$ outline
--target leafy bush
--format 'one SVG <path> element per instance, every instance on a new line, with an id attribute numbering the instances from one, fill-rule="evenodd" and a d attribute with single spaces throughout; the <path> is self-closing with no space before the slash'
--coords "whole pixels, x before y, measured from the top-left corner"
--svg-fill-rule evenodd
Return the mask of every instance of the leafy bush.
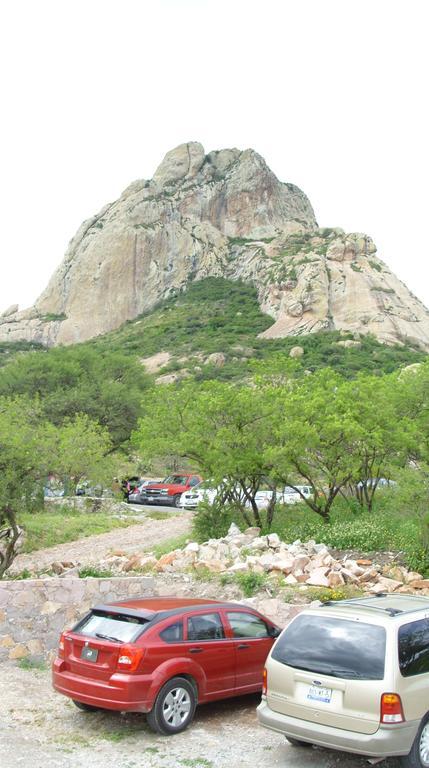
<path id="1" fill-rule="evenodd" d="M 9 396 L 23 395 L 39 399 L 45 418 L 56 426 L 62 425 L 65 419 L 72 418 L 78 413 L 83 413 L 109 429 L 113 444 L 116 448 L 128 439 L 141 411 L 141 403 L 144 390 L 149 386 L 150 381 L 138 360 L 132 360 L 120 351 L 101 353 L 87 345 L 76 345 L 17 355 L 8 365 L 0 367 L 0 395 Z"/>
<path id="2" fill-rule="evenodd" d="M 250 597 L 263 588 L 266 583 L 266 575 L 251 571 L 250 571 L 235 574 L 235 580 L 242 590 L 245 597 Z"/>
<path id="3" fill-rule="evenodd" d="M 308 587 L 303 594 L 309 601 L 318 600 L 322 602 L 333 601 L 337 601 L 357 597 L 362 594 L 362 590 L 353 587 L 351 588 L 346 585 L 343 587 L 328 588 L 324 587 Z"/>
<path id="4" fill-rule="evenodd" d="M 11 580 L 22 580 L 34 578 L 34 575 L 26 568 L 23 569 L 23 570 L 18 573 L 14 574 L 7 574 L 7 578 Z"/>
<path id="5" fill-rule="evenodd" d="M 110 570 L 101 569 L 96 567 L 90 566 L 85 566 L 79 569 L 79 578 L 86 578 L 90 577 L 97 578 L 110 578 L 115 574 Z"/>
<path id="6" fill-rule="evenodd" d="M 206 541 L 211 538 L 221 538 L 225 536 L 230 526 L 237 518 L 237 511 L 233 506 L 220 504 L 215 502 L 212 504 L 204 501 L 199 504 L 193 518 L 192 529 L 192 534 L 198 542 Z"/>
<path id="7" fill-rule="evenodd" d="M 371 513 L 360 512 L 354 500 L 347 510 L 344 500 L 339 500 L 333 509 L 331 523 L 325 523 L 314 513 L 302 504 L 296 505 L 292 510 L 281 508 L 276 517 L 272 530 L 288 543 L 298 539 L 305 541 L 313 539 L 334 549 L 347 550 L 356 550 L 363 553 L 386 551 L 401 552 L 405 564 L 410 568 L 424 573 L 429 572 L 429 552 L 423 543 L 422 532 L 422 520 L 414 504 L 412 514 L 402 511 L 400 505 L 400 495 L 395 490 L 379 491 Z"/>
<path id="8" fill-rule="evenodd" d="M 23 657 L 18 662 L 18 666 L 22 669 L 29 671 L 45 671 L 49 668 L 45 660 L 37 660 L 27 657 Z"/>
<path id="9" fill-rule="evenodd" d="M 159 558 L 163 555 L 173 551 L 177 549 L 182 549 L 187 544 L 188 538 L 186 534 L 182 534 L 184 535 L 166 541 L 154 547 L 154 550 L 153 550 L 155 557 Z"/>

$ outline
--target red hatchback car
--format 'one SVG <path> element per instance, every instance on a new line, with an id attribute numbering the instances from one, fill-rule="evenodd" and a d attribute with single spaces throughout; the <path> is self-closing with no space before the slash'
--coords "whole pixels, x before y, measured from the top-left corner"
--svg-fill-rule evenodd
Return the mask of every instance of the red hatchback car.
<path id="1" fill-rule="evenodd" d="M 65 631 L 60 638 L 58 655 L 53 664 L 53 685 L 57 691 L 71 698 L 79 708 L 88 711 L 104 709 L 147 713 L 148 724 L 153 730 L 167 735 L 181 732 L 192 721 L 197 704 L 262 690 L 263 665 L 275 639 L 280 633 L 280 628 L 256 611 L 241 604 L 202 599 L 154 598 L 130 600 L 95 606 L 72 630 Z"/>

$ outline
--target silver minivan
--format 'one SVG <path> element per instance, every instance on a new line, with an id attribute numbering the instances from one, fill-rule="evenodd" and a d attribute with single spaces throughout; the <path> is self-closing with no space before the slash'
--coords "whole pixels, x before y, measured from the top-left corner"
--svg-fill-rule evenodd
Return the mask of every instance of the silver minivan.
<path id="1" fill-rule="evenodd" d="M 405 768 L 429 768 L 429 598 L 410 595 L 383 595 L 326 603 L 303 610 L 285 628 L 272 648 L 266 663 L 262 701 L 257 710 L 261 725 L 284 734 L 294 746 L 313 744 L 369 757 L 401 756 Z"/>

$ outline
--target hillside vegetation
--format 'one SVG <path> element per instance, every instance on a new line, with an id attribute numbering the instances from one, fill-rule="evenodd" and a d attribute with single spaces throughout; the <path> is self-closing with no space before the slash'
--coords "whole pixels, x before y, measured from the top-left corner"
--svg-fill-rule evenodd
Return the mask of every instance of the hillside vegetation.
<path id="1" fill-rule="evenodd" d="M 353 379 L 359 374 L 386 375 L 405 365 L 421 362 L 428 357 L 421 351 L 404 346 L 386 346 L 370 335 L 360 337 L 358 346 L 348 348 L 337 344 L 352 336 L 335 331 L 278 339 L 257 338 L 273 321 L 259 309 L 255 287 L 217 277 L 190 284 L 187 291 L 165 301 L 151 312 L 123 325 L 120 329 L 85 343 L 48 349 L 31 342 L 4 343 L 0 345 L 0 397 L 24 396 L 38 399 L 43 415 L 56 426 L 82 412 L 108 429 L 113 447 L 118 449 L 127 441 L 141 414 L 141 406 L 145 391 L 153 385 L 153 378 L 146 373 L 141 361 L 159 352 L 169 352 L 169 362 L 156 373 L 178 372 L 180 378 L 185 375 L 201 383 L 212 380 L 246 382 L 257 372 L 279 369 L 290 363 L 289 352 L 298 344 L 305 352 L 293 362 L 296 372 L 315 371 L 328 367 L 346 379 Z M 209 358 L 214 353 L 222 353 L 220 365 Z"/>
<path id="2" fill-rule="evenodd" d="M 272 318 L 261 312 L 257 299 L 256 289 L 246 283 L 229 281 L 222 278 L 209 278 L 190 284 L 187 291 L 165 301 L 151 312 L 125 324 L 118 330 L 95 339 L 81 346 L 89 346 L 104 352 L 120 351 L 124 354 L 143 358 L 165 350 L 171 354 L 171 361 L 160 373 L 184 369 L 194 374 L 197 379 L 228 379 L 241 378 L 252 371 L 252 360 L 269 361 L 281 355 L 288 355 L 293 346 L 303 346 L 304 354 L 299 363 L 304 369 L 312 371 L 328 366 L 347 377 L 353 377 L 358 371 L 379 374 L 391 372 L 399 367 L 424 360 L 427 356 L 420 351 L 400 345 L 388 346 L 380 343 L 372 336 L 360 337 L 361 347 L 349 348 L 338 346 L 337 342 L 354 336 L 334 331 L 280 339 L 261 339 L 257 336 L 273 323 Z M 227 359 L 222 367 L 201 363 L 214 352 L 222 352 Z"/>
<path id="3" fill-rule="evenodd" d="M 119 476 L 125 455 L 141 468 L 151 469 L 157 460 L 168 466 L 182 466 L 186 461 L 223 489 L 214 508 L 200 511 L 201 534 L 212 536 L 229 524 L 231 515 L 245 526 L 253 523 L 269 531 L 275 524 L 296 535 L 290 520 L 283 520 L 274 493 L 265 512 L 256 501 L 259 488 L 297 487 L 304 482 L 312 488 L 311 496 L 301 499 L 312 514 L 305 522 L 312 536 L 322 527 L 342 535 L 343 546 L 353 545 L 374 528 L 373 544 L 385 541 L 392 529 L 393 512 L 382 518 L 376 495 L 379 478 L 397 479 L 412 464 L 412 479 L 405 482 L 423 489 L 420 501 L 416 506 L 417 492 L 413 490 L 413 520 L 407 522 L 401 507 L 395 543 L 406 551 L 410 563 L 410 541 L 422 538 L 413 565 L 429 571 L 429 523 L 427 507 L 429 452 L 427 409 L 429 361 L 404 375 L 400 368 L 427 359 L 423 353 L 403 346 L 384 346 L 369 336 L 360 338 L 358 346 L 346 348 L 337 344 L 348 337 L 336 331 L 270 341 L 257 336 L 273 322 L 260 311 L 254 288 L 218 277 L 191 284 L 188 290 L 114 332 L 82 344 L 46 350 L 23 344 L 2 345 L 1 356 L 8 361 L 0 367 L 0 443 L 2 447 L 2 471 L 0 475 L 0 532 L 14 532 L 6 550 L 0 546 L 0 579 L 14 558 L 20 534 L 18 520 L 24 521 L 26 512 L 34 513 L 48 476 L 60 478 L 65 488 L 74 488 L 83 477 L 94 483 L 110 484 L 113 476 Z M 145 371 L 143 360 L 161 351 L 171 354 L 166 370 L 188 371 L 182 382 L 160 387 Z M 289 351 L 298 344 L 305 350 L 303 356 L 291 361 Z M 222 353 L 221 365 L 209 364 L 212 353 Z M 337 514 L 344 519 L 344 527 L 337 526 Z M 400 509 L 399 498 L 395 496 L 394 507 Z"/>

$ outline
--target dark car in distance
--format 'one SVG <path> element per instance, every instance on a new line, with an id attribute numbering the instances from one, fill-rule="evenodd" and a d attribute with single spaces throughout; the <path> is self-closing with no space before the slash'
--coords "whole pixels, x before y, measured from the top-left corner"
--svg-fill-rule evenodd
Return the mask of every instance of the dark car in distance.
<path id="1" fill-rule="evenodd" d="M 192 720 L 197 704 L 262 691 L 264 662 L 281 629 L 254 609 L 242 604 L 203 599 L 183 599 L 172 597 L 154 597 L 128 600 L 94 607 L 73 629 L 63 632 L 60 638 L 58 654 L 53 663 L 53 686 L 59 692 L 71 698 L 78 708 L 87 711 L 102 709 L 146 713 L 149 726 L 155 731 L 164 734 L 175 734 L 186 728 Z"/>

